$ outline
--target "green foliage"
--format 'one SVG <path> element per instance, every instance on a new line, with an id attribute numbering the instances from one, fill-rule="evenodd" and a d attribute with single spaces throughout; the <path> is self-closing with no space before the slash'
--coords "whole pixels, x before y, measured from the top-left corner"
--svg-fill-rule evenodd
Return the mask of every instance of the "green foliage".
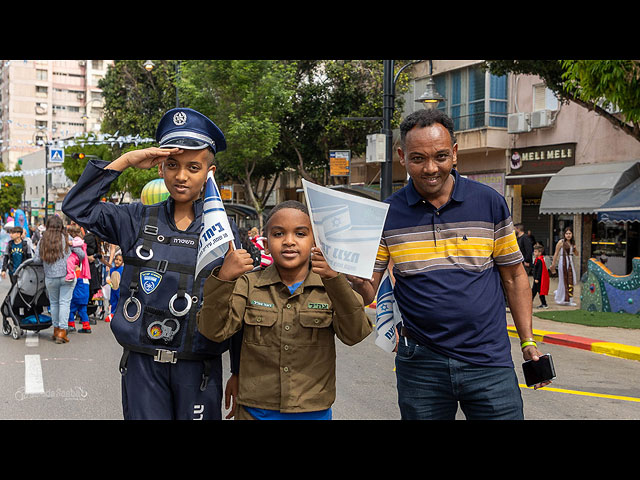
<path id="1" fill-rule="evenodd" d="M 188 60 L 181 63 L 180 91 L 187 104 L 211 118 L 224 131 L 228 149 L 216 155 L 217 175 L 222 179 L 231 178 L 244 183 L 251 183 L 255 191 L 259 179 L 268 180 L 285 167 L 272 155 L 280 140 L 280 121 L 290 108 L 290 99 L 294 93 L 293 86 L 293 66 L 285 62 L 266 60 L 255 61 L 247 60 Z M 264 198 L 255 199 L 254 204 L 260 212 L 263 208 Z"/>
<path id="2" fill-rule="evenodd" d="M 177 72 L 176 73 L 177 60 L 153 60 L 155 66 L 152 71 L 145 70 L 143 66 L 144 60 L 115 60 L 105 76 L 97 85 L 102 89 L 106 102 L 104 108 L 104 116 L 102 126 L 102 132 L 119 132 L 124 135 L 134 135 L 138 134 L 142 137 L 154 138 L 157 124 L 164 112 L 175 106 L 176 93 L 175 88 Z"/>
<path id="3" fill-rule="evenodd" d="M 2 172 L 6 171 L 4 164 L 0 161 L 0 214 L 4 218 L 4 213 L 9 213 L 12 208 L 19 209 L 22 205 L 22 199 L 25 186 L 24 179 L 22 176 L 2 176 Z M 14 171 L 18 171 L 21 169 L 17 166 Z M 9 183 L 9 186 L 5 186 L 5 183 Z"/>
<path id="4" fill-rule="evenodd" d="M 109 162 L 127 152 L 131 150 L 149 147 L 151 144 L 125 145 L 124 144 L 122 150 L 118 144 L 92 144 L 91 140 L 88 136 L 76 139 L 77 146 L 65 147 L 65 158 L 63 164 L 65 174 L 71 181 L 76 182 L 84 170 L 88 162 L 91 158 Z M 157 169 L 144 170 L 136 169 L 126 169 L 111 185 L 108 196 L 120 195 L 124 192 L 129 192 L 132 198 L 139 198 L 142 188 L 150 181 L 159 177 Z M 76 153 L 84 153 L 85 159 L 77 159 L 72 157 Z"/>
<path id="5" fill-rule="evenodd" d="M 588 102 L 601 103 L 602 108 L 612 107 L 619 109 L 628 122 L 640 122 L 640 61 L 634 60 L 565 60 L 561 62 L 564 70 L 562 77 L 565 81 L 565 88 L 579 98 Z"/>
<path id="6" fill-rule="evenodd" d="M 636 60 L 486 60 L 485 65 L 492 74 L 503 75 L 509 73 L 535 75 L 540 76 L 551 90 L 564 102 L 572 100 L 605 116 L 610 122 L 640 141 L 640 61 Z M 607 114 L 606 109 L 612 105 L 619 113 L 620 118 Z"/>

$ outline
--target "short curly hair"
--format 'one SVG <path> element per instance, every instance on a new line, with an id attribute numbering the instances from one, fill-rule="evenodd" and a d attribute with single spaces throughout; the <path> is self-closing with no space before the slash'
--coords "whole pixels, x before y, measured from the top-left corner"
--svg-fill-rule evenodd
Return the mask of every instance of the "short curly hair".
<path id="1" fill-rule="evenodd" d="M 452 146 L 456 143 L 456 138 L 454 132 L 454 124 L 452 119 L 443 112 L 439 110 L 430 110 L 422 109 L 414 112 L 407 116 L 402 122 L 400 126 L 400 137 L 401 143 L 404 147 L 407 133 L 416 126 L 423 128 L 438 123 L 442 125 L 449 132 Z"/>
<path id="2" fill-rule="evenodd" d="M 265 235 L 268 230 L 269 223 L 274 214 L 279 211 L 283 209 L 289 208 L 296 209 L 304 213 L 309 216 L 308 208 L 302 203 L 298 201 L 294 200 L 287 200 L 278 204 L 270 211 L 265 224 Z"/>

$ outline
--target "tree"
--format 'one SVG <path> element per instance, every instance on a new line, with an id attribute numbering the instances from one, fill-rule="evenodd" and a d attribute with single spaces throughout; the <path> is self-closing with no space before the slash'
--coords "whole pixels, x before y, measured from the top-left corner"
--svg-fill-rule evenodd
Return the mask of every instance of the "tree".
<path id="1" fill-rule="evenodd" d="M 0 215 L 4 218 L 4 214 L 9 213 L 12 208 L 21 208 L 24 189 L 24 178 L 21 176 L 2 176 L 2 172 L 6 171 L 4 164 L 0 162 Z M 18 165 L 14 171 L 19 171 L 20 169 Z"/>
<path id="2" fill-rule="evenodd" d="M 508 73 L 536 75 L 542 78 L 548 88 L 552 90 L 562 102 L 572 101 L 600 115 L 618 128 L 640 141 L 640 61 L 636 60 L 486 60 L 485 65 L 492 74 L 503 75 Z"/>
<path id="3" fill-rule="evenodd" d="M 102 90 L 105 98 L 104 115 L 101 128 L 103 132 L 119 132 L 125 135 L 138 135 L 154 138 L 157 124 L 164 113 L 175 106 L 176 67 L 178 60 L 155 60 L 153 70 L 147 71 L 143 66 L 143 60 L 115 60 L 108 70 L 104 78 L 99 81 L 98 85 Z"/>
<path id="4" fill-rule="evenodd" d="M 249 203 L 253 205 L 260 215 L 264 210 L 266 201 L 276 182 L 279 174 L 285 166 L 280 159 L 272 155 L 280 140 L 280 122 L 284 114 L 289 110 L 293 93 L 293 64 L 288 62 L 264 60 L 188 60 L 181 63 L 180 89 L 181 95 L 191 107 L 212 118 L 224 133 L 227 141 L 227 149 L 216 156 L 217 177 L 221 179 L 230 178 L 244 184 Z"/>
<path id="5" fill-rule="evenodd" d="M 93 158 L 109 162 L 130 150 L 144 148 L 152 145 L 142 144 L 129 144 L 121 146 L 116 142 L 112 143 L 101 143 L 95 144 L 89 136 L 75 139 L 76 146 L 66 147 L 63 165 L 66 177 L 75 183 L 83 172 L 89 160 Z M 107 197 L 118 195 L 122 198 L 127 191 L 133 198 L 139 198 L 142 190 L 148 182 L 159 177 L 157 168 L 145 170 L 130 168 L 123 171 L 111 185 Z M 85 158 L 73 158 L 76 153 L 83 153 Z"/>
<path id="6" fill-rule="evenodd" d="M 347 149 L 352 151 L 352 157 L 364 156 L 366 149 L 366 135 L 380 131 L 382 121 L 355 121 L 345 119 L 349 117 L 381 117 L 383 104 L 383 62 L 378 60 L 306 60 L 297 62 L 295 94 L 292 98 L 292 108 L 282 123 L 281 135 L 282 141 L 278 149 L 278 155 L 288 159 L 290 167 L 295 168 L 302 177 L 310 181 L 319 182 L 322 174 L 329 164 L 329 149 Z M 396 87 L 396 106 L 391 126 L 399 125 L 404 100 L 401 95 L 408 90 L 408 76 L 400 75 Z M 398 61 L 397 68 L 401 68 L 405 61 Z"/>

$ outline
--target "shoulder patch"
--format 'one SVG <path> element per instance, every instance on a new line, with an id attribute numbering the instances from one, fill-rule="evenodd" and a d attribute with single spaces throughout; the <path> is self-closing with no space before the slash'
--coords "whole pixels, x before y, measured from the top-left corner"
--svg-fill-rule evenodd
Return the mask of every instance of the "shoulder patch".
<path id="1" fill-rule="evenodd" d="M 157 288 L 160 283 L 162 279 L 162 275 L 155 271 L 141 271 L 140 274 L 140 284 L 145 294 L 149 294 L 153 292 Z"/>

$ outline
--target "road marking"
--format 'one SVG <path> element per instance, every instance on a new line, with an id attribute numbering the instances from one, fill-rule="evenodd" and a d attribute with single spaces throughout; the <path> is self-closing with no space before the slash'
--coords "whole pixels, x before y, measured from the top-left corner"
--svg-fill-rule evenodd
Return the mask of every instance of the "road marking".
<path id="1" fill-rule="evenodd" d="M 26 334 L 25 343 L 27 347 L 37 347 L 39 342 L 39 336 L 38 332 L 31 331 L 27 331 Z"/>
<path id="2" fill-rule="evenodd" d="M 25 355 L 25 394 L 44 394 L 42 371 L 40 359 L 40 355 L 34 354 L 36 355 Z"/>
<path id="3" fill-rule="evenodd" d="M 553 392 L 566 393 L 576 395 L 596 397 L 627 401 L 636 402 L 640 403 L 640 398 L 614 395 L 594 393 L 592 392 L 585 392 L 572 390 L 560 389 L 548 387 L 544 387 L 537 390 L 555 391 Z M 520 388 L 533 389 L 533 387 L 529 387 L 523 384 L 519 384 Z"/>

